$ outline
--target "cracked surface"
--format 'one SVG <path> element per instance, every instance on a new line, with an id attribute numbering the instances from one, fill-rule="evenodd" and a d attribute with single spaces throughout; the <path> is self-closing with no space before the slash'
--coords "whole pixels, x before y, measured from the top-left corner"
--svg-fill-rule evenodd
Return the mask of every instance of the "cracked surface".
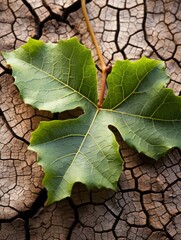
<path id="1" fill-rule="evenodd" d="M 48 120 L 57 118 L 50 113 L 35 110 L 23 103 L 10 75 L 11 71 L 6 66 L 4 60 L 0 56 L 0 190 L 0 240 L 15 239 L 30 240 L 49 239 L 55 240 L 62 239 L 81 240 L 85 239 L 94 240 L 111 240 L 115 239 L 124 240 L 172 240 L 181 240 L 181 153 L 179 149 L 174 149 L 164 158 L 156 162 L 137 153 L 121 141 L 120 145 L 121 153 L 125 161 L 124 170 L 119 182 L 119 191 L 115 192 L 108 190 L 94 191 L 90 192 L 81 184 L 75 184 L 71 200 L 67 199 L 46 208 L 42 207 L 46 199 L 46 193 L 41 184 L 43 173 L 37 164 L 35 154 L 27 150 L 31 132 L 36 128 L 40 120 Z M 91 0 L 87 5 L 90 19 L 107 64 L 112 63 L 117 59 L 137 59 L 144 55 L 148 57 L 164 60 L 171 80 L 167 86 L 174 89 L 176 94 L 180 94 L 181 90 L 181 0 Z M 0 7 L 0 50 L 7 51 L 18 47 L 32 37 L 46 41 L 56 42 L 60 39 L 65 39 L 77 35 L 81 42 L 92 49 L 93 55 L 97 62 L 97 57 L 90 37 L 85 25 L 80 8 L 80 4 L 73 0 L 64 1 L 52 0 L 43 1 L 39 0 L 1 0 Z"/>

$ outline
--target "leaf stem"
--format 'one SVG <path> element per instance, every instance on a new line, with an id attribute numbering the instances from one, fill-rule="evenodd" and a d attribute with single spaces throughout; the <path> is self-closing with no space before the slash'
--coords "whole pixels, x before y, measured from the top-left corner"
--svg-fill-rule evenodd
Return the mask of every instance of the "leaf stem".
<path id="1" fill-rule="evenodd" d="M 102 106 L 103 101 L 104 97 L 106 82 L 106 80 L 108 72 L 108 68 L 105 63 L 99 46 L 93 30 L 90 23 L 87 12 L 86 7 L 86 0 L 80 0 L 81 2 L 81 4 L 82 12 L 86 22 L 87 28 L 91 36 L 93 42 L 96 49 L 97 54 L 101 65 L 102 73 L 101 86 L 101 90 L 98 105 L 99 108 L 103 107 Z"/>

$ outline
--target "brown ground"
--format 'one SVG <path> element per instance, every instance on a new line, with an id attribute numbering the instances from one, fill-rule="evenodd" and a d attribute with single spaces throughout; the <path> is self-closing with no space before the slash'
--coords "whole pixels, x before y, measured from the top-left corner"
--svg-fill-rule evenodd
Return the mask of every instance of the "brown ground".
<path id="1" fill-rule="evenodd" d="M 119 189 L 117 193 L 107 190 L 88 192 L 84 186 L 77 184 L 74 189 L 72 199 L 67 199 L 44 209 L 43 204 L 46 198 L 46 191 L 42 189 L 41 182 L 43 174 L 36 162 L 35 154 L 27 150 L 30 134 L 37 126 L 40 120 L 57 118 L 49 113 L 35 110 L 23 103 L 13 82 L 10 73 L 1 57 L 0 70 L 0 159 L 0 240 L 63 240 L 67 239 L 76 240 L 88 239 L 93 240 L 111 240 L 115 239 L 124 240 L 181 240 L 181 152 L 177 149 L 173 150 L 163 159 L 156 162 L 141 156 L 121 142 L 121 152 L 124 158 L 124 171 L 119 182 Z M 137 59 L 144 55 L 151 58 L 164 59 L 171 80 L 168 86 L 173 88 L 176 94 L 180 94 L 181 86 L 181 0 L 91 0 L 87 5 L 91 22 L 107 62 L 113 62 L 117 59 Z M 85 25 L 79 5 L 70 0 L 49 0 L 45 1 L 37 0 L 0 0 L 0 50 L 11 50 L 20 46 L 31 36 L 46 41 L 56 42 L 60 39 L 64 39 L 77 35 L 82 43 L 92 49 L 96 61 L 95 51 Z"/>

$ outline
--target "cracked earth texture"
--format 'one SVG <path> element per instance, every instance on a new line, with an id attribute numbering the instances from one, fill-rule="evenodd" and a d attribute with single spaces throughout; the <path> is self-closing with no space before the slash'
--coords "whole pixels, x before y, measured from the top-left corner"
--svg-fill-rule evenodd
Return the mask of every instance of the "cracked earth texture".
<path id="1" fill-rule="evenodd" d="M 124 171 L 119 182 L 119 191 L 115 193 L 109 190 L 93 191 L 89 192 L 82 184 L 75 184 L 72 197 L 59 202 L 45 208 L 46 193 L 41 184 L 43 173 L 37 164 L 35 154 L 27 150 L 31 132 L 36 128 L 40 120 L 48 120 L 57 118 L 56 114 L 34 110 L 29 106 L 25 105 L 20 98 L 11 76 L 11 70 L 6 67 L 4 59 L 0 56 L 0 191 L 0 240 L 63 240 L 67 239 L 76 240 L 111 240 L 115 239 L 124 240 L 181 240 L 181 153 L 179 149 L 174 149 L 164 158 L 156 162 L 137 153 L 121 141 L 120 145 L 121 153 L 124 159 Z M 179 95 L 181 90 L 181 0 L 88 0 L 87 6 L 90 19 L 105 59 L 106 63 L 111 63 L 118 59 L 137 59 L 144 55 L 148 57 L 164 60 L 171 80 L 168 85 Z M 46 41 L 56 42 L 60 39 L 66 39 L 76 35 L 87 47 L 91 48 L 96 62 L 97 57 L 80 9 L 80 2 L 60 0 L 0 0 L 0 50 L 6 51 L 15 49 L 32 37 Z"/>

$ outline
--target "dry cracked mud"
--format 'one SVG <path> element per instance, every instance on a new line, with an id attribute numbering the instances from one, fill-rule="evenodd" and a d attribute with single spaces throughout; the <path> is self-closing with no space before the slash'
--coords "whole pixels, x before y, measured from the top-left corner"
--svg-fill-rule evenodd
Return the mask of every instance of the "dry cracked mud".
<path id="1" fill-rule="evenodd" d="M 48 207 L 43 207 L 46 199 L 46 191 L 41 184 L 43 172 L 36 162 L 36 155 L 27 150 L 31 133 L 37 126 L 40 120 L 56 119 L 57 115 L 46 112 L 38 111 L 23 103 L 11 77 L 11 71 L 6 65 L 4 60 L 0 56 L 0 191 L 0 240 L 63 240 L 67 239 L 74 240 L 111 240 L 115 239 L 124 240 L 181 240 L 181 153 L 180 149 L 174 149 L 165 157 L 156 162 L 137 153 L 121 141 L 120 145 L 121 153 L 124 159 L 124 170 L 119 182 L 119 192 L 114 192 L 109 190 L 93 191 L 87 191 L 84 185 L 78 184 L 74 185 L 73 196 Z M 88 13 L 105 59 L 107 63 L 112 63 L 117 59 L 137 59 L 144 55 L 151 58 L 161 59 L 165 62 L 170 79 L 168 86 L 174 89 L 175 93 L 179 96 L 181 89 L 181 0 L 88 0 L 87 5 Z M 0 0 L 0 50 L 7 51 L 12 50 L 20 46 L 31 37 L 48 41 L 56 42 L 60 39 L 66 39 L 76 35 L 87 47 L 91 48 L 95 59 L 97 61 L 95 50 L 85 24 L 80 8 L 80 2 L 72 0 Z"/>

